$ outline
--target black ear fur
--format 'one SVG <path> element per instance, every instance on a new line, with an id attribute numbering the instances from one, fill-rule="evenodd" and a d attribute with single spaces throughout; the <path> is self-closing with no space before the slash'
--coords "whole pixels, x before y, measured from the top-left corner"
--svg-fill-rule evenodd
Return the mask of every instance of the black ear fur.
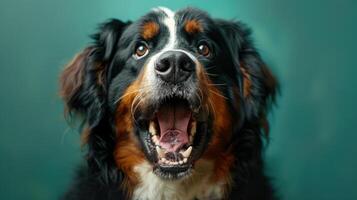
<path id="1" fill-rule="evenodd" d="M 278 82 L 268 68 L 255 48 L 251 39 L 251 31 L 247 26 L 240 22 L 234 22 L 222 20 L 216 20 L 216 24 L 219 28 L 229 53 L 233 68 L 236 73 L 236 81 L 240 90 L 240 96 L 237 100 L 241 102 L 239 108 L 243 110 L 244 118 L 241 126 L 234 136 L 233 143 L 235 146 L 233 152 L 236 158 L 233 180 L 235 184 L 232 189 L 231 196 L 239 196 L 243 199 L 275 199 L 274 191 L 268 179 L 264 173 L 264 163 L 262 159 L 262 153 L 263 143 L 262 136 L 267 136 L 269 129 L 267 118 L 267 112 L 271 104 L 274 103 L 275 97 L 279 89 Z M 266 134 L 262 134 L 263 130 Z"/>
<path id="2" fill-rule="evenodd" d="M 65 69 L 61 75 L 60 80 L 60 89 L 61 95 L 64 100 L 70 116 L 78 115 L 82 116 L 88 132 L 87 141 L 88 150 L 87 159 L 90 169 L 99 176 L 102 181 L 106 182 L 118 178 L 119 173 L 117 173 L 112 155 L 115 143 L 114 134 L 111 125 L 111 119 L 108 113 L 107 91 L 108 85 L 108 80 L 107 76 L 110 63 L 118 49 L 118 42 L 123 31 L 128 24 L 115 19 L 113 19 L 101 25 L 98 32 L 92 36 L 94 43 L 79 53 Z"/>
<path id="3" fill-rule="evenodd" d="M 248 121 L 255 120 L 265 117 L 266 112 L 270 104 L 275 101 L 275 96 L 279 87 L 276 79 L 268 68 L 255 48 L 251 39 L 251 30 L 244 24 L 240 22 L 231 22 L 223 20 L 217 20 L 216 22 L 220 28 L 228 47 L 228 51 L 230 52 L 234 67 L 239 72 L 237 80 L 239 81 L 240 87 L 243 94 L 245 114 Z"/>
<path id="4" fill-rule="evenodd" d="M 113 19 L 108 22 L 102 24 L 98 33 L 92 36 L 94 40 L 94 44 L 86 48 L 73 59 L 63 72 L 60 79 L 61 89 L 61 94 L 67 106 L 69 113 L 81 114 L 85 119 L 89 127 L 95 127 L 104 115 L 107 106 L 106 93 L 107 86 L 106 85 L 106 80 L 107 66 L 116 51 L 119 38 L 126 24 L 118 20 Z"/>

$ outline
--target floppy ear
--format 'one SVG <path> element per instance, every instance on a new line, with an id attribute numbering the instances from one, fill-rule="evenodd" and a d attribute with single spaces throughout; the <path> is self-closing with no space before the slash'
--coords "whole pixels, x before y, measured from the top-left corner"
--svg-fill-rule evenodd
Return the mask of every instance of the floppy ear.
<path id="1" fill-rule="evenodd" d="M 270 104 L 274 102 L 276 93 L 278 89 L 278 82 L 257 51 L 253 45 L 251 38 L 251 30 L 247 26 L 240 22 L 230 22 L 222 20 L 217 20 L 217 23 L 221 29 L 233 61 L 233 64 L 237 72 L 241 92 L 244 105 L 243 104 L 247 121 L 260 121 L 264 123 L 263 127 L 267 129 L 266 125 L 266 116 L 265 116 Z"/>
<path id="2" fill-rule="evenodd" d="M 94 43 L 75 56 L 62 73 L 60 79 L 60 93 L 66 104 L 69 114 L 78 114 L 82 115 L 90 128 L 94 127 L 98 124 L 105 114 L 107 103 L 106 95 L 107 85 L 107 71 L 108 65 L 117 49 L 117 44 L 121 34 L 126 24 L 118 20 L 114 19 L 101 25 L 98 33 L 92 36 Z"/>
<path id="3" fill-rule="evenodd" d="M 84 141 L 88 147 L 87 160 L 89 168 L 93 173 L 97 174 L 100 180 L 107 183 L 111 181 L 115 181 L 119 176 L 117 169 L 116 169 L 112 153 L 115 145 L 115 138 L 108 112 L 107 91 L 108 85 L 108 68 L 114 56 L 118 49 L 118 42 L 123 31 L 128 23 L 124 23 L 118 20 L 113 19 L 103 24 L 100 28 L 98 33 L 92 36 L 94 43 L 75 56 L 62 73 L 60 79 L 60 93 L 66 105 L 69 114 L 73 116 L 78 114 L 82 116 L 87 126 L 83 134 L 86 141 Z"/>

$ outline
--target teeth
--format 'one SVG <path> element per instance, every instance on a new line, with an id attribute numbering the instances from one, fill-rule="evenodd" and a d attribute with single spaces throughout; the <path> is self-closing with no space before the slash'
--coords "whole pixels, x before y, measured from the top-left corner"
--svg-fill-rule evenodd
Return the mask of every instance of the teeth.
<path id="1" fill-rule="evenodd" d="M 181 153 L 184 158 L 188 158 L 190 155 L 192 151 L 192 146 L 190 146 L 190 147 L 186 149 L 187 150 Z"/>
<path id="2" fill-rule="evenodd" d="M 160 163 L 168 165 L 176 165 L 180 164 L 181 165 L 185 163 L 187 163 L 187 158 L 182 159 L 184 160 L 176 161 L 170 161 L 163 157 L 159 160 Z"/>
<path id="3" fill-rule="evenodd" d="M 156 135 L 156 130 L 154 126 L 154 122 L 150 122 L 149 128 L 149 132 L 153 135 Z"/>
<path id="4" fill-rule="evenodd" d="M 156 150 L 158 154 L 159 159 L 160 158 L 164 158 L 165 153 L 163 149 L 162 149 L 158 146 L 156 146 Z"/>
<path id="5" fill-rule="evenodd" d="M 152 141 L 157 145 L 159 145 L 159 140 L 157 136 L 158 135 L 154 135 L 152 138 Z"/>
<path id="6" fill-rule="evenodd" d="M 167 160 L 165 157 L 165 149 L 163 149 L 158 145 L 155 147 L 157 152 L 159 163 L 169 165 L 181 165 L 188 162 L 188 157 L 189 157 L 192 151 L 192 146 L 189 146 L 185 151 L 181 151 L 179 152 L 183 157 L 183 159 L 181 160 L 171 161 L 173 160 Z"/>

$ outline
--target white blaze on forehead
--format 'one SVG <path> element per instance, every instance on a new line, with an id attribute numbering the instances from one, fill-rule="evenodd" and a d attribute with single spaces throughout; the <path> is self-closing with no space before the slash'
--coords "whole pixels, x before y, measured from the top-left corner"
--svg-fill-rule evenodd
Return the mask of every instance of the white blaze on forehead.
<path id="1" fill-rule="evenodd" d="M 175 12 L 165 7 L 159 7 L 152 10 L 155 12 L 160 12 L 165 14 L 166 15 L 163 20 L 164 25 L 167 27 L 169 33 L 169 37 L 167 42 L 166 44 L 161 51 L 152 57 L 151 60 L 155 60 L 163 53 L 167 51 L 177 51 L 185 53 L 188 56 L 198 65 L 198 61 L 196 57 L 190 53 L 182 49 L 180 49 L 176 48 L 177 42 L 177 26 L 175 18 Z"/>
<path id="2" fill-rule="evenodd" d="M 150 58 L 149 58 L 145 71 L 146 76 L 149 87 L 152 87 L 156 81 L 156 79 L 154 67 L 155 63 L 160 56 L 161 55 L 165 52 L 169 50 L 171 50 L 175 48 L 176 34 L 176 30 L 175 13 L 171 10 L 167 8 L 163 7 L 159 7 L 152 10 L 155 12 L 162 13 L 165 15 L 163 19 L 163 24 L 167 27 L 169 34 L 168 40 L 162 50 L 161 50 Z"/>
<path id="3" fill-rule="evenodd" d="M 176 36 L 176 29 L 175 12 L 167 8 L 163 7 L 159 7 L 157 10 L 162 12 L 166 15 L 163 21 L 163 22 L 166 26 L 167 27 L 169 32 L 169 36 L 168 43 L 165 45 L 164 50 L 167 49 L 173 49 L 175 46 L 177 37 Z"/>
<path id="4" fill-rule="evenodd" d="M 159 7 L 152 10 L 155 12 L 161 13 L 165 15 L 163 18 L 163 23 L 166 27 L 169 33 L 169 36 L 167 42 L 161 50 L 157 53 L 149 58 L 145 69 L 146 79 L 146 84 L 148 84 L 149 88 L 151 88 L 155 85 L 157 77 L 156 77 L 154 68 L 155 64 L 160 56 L 164 53 L 168 51 L 177 51 L 185 53 L 188 56 L 196 63 L 196 66 L 198 66 L 198 61 L 196 57 L 189 52 L 182 49 L 180 49 L 176 48 L 177 44 L 177 24 L 175 18 L 175 12 L 165 7 Z"/>

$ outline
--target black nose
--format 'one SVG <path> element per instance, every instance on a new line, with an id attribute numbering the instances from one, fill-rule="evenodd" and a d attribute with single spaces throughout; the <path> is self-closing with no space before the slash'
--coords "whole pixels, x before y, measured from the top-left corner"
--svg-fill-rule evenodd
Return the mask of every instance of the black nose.
<path id="1" fill-rule="evenodd" d="M 186 54 L 184 52 L 174 51 L 168 51 L 164 53 L 158 58 L 158 60 L 155 65 L 155 69 L 158 76 L 164 81 L 172 83 L 179 83 L 184 81 L 188 79 L 195 70 L 195 64 L 191 58 Z"/>

